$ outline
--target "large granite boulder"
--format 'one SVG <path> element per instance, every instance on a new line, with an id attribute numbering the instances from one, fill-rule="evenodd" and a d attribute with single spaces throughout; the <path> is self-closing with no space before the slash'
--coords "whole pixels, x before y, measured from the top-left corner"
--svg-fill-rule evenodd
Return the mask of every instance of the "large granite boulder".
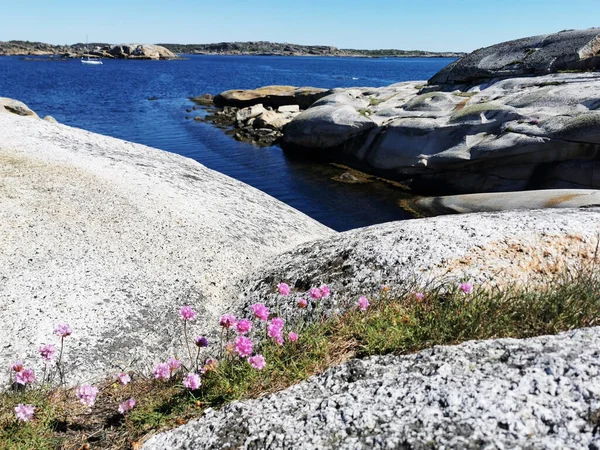
<path id="1" fill-rule="evenodd" d="M 593 261 L 596 253 L 600 234 L 600 207 L 594 207 L 595 202 L 592 198 L 583 209 L 554 209 L 451 215 L 387 223 L 349 231 L 321 240 L 301 245 L 258 268 L 239 283 L 244 300 L 242 307 L 234 313 L 247 314 L 252 303 L 263 302 L 279 311 L 282 317 L 294 318 L 300 313 L 293 298 L 305 296 L 309 288 L 323 284 L 329 285 L 334 294 L 319 306 L 328 314 L 339 312 L 355 302 L 360 295 L 379 295 L 382 286 L 388 286 L 391 294 L 426 285 L 431 282 L 458 284 L 459 280 L 469 280 L 478 285 L 501 286 L 513 283 L 545 284 L 549 276 L 567 268 L 574 270 Z M 282 302 L 273 287 L 282 280 L 292 287 L 292 300 Z M 570 206 L 579 205 L 573 201 Z"/>
<path id="2" fill-rule="evenodd" d="M 250 449 L 432 449 L 518 448 L 539 449 L 597 449 L 600 444 L 597 429 L 600 365 L 597 350 L 600 343 L 600 328 L 590 328 L 561 334 L 522 340 L 506 339 L 467 342 L 456 346 L 440 346 L 411 355 L 390 355 L 350 361 L 280 392 L 258 399 L 235 402 L 219 410 L 208 409 L 203 417 L 174 430 L 154 436 L 143 445 L 143 450 L 221 448 Z"/>
<path id="3" fill-rule="evenodd" d="M 199 314 L 192 326 L 197 334 L 216 334 L 219 314 L 238 305 L 239 290 L 234 284 L 259 265 L 306 241 L 332 236 L 334 232 L 292 208 L 251 187 L 209 169 L 188 158 L 58 124 L 2 112 L 0 116 L 0 324 L 0 367 L 6 367 L 19 358 L 40 372 L 43 365 L 37 349 L 41 343 L 57 342 L 51 333 L 58 322 L 67 321 L 75 332 L 66 340 L 66 371 L 68 383 L 102 378 L 120 369 L 136 369 L 148 374 L 148 368 L 167 356 L 183 355 L 179 307 L 189 303 Z"/>
<path id="4" fill-rule="evenodd" d="M 14 114 L 21 116 L 27 116 L 36 118 L 40 117 L 24 103 L 20 101 L 4 97 L 0 97 L 0 113 L 6 112 Z"/>
<path id="5" fill-rule="evenodd" d="M 600 68 L 600 57 L 596 55 L 600 52 L 600 28 L 593 28 L 585 30 L 567 30 L 552 34 L 529 37 L 501 43 L 477 50 L 449 65 L 430 79 L 428 83 L 436 85 L 449 85 L 479 83 L 486 79 L 530 75 L 540 75 L 569 70 L 594 70 Z"/>
<path id="6" fill-rule="evenodd" d="M 115 58 L 122 59 L 148 59 L 150 60 L 177 59 L 176 55 L 166 48 L 158 45 L 148 44 L 121 44 L 112 46 L 105 50 L 110 55 Z"/>
<path id="7" fill-rule="evenodd" d="M 419 193 L 442 195 L 500 191 L 516 191 L 540 188 L 600 188 L 598 170 L 600 163 L 600 79 L 599 73 L 562 73 L 531 77 L 508 78 L 447 92 L 423 92 L 423 82 L 404 83 L 383 88 L 361 88 L 362 95 L 370 101 L 367 107 L 352 88 L 345 97 L 338 92 L 322 99 L 297 117 L 285 128 L 281 144 L 285 149 L 313 153 L 318 152 L 321 157 L 350 165 L 361 170 L 401 181 Z"/>
<path id="8" fill-rule="evenodd" d="M 326 89 L 307 87 L 281 86 L 266 86 L 251 90 L 231 90 L 220 93 L 214 97 L 214 104 L 219 107 L 230 106 L 242 108 L 258 104 L 262 104 L 266 107 L 276 108 L 286 105 L 299 105 L 300 109 L 306 109 L 316 101 L 330 93 L 330 91 Z"/>

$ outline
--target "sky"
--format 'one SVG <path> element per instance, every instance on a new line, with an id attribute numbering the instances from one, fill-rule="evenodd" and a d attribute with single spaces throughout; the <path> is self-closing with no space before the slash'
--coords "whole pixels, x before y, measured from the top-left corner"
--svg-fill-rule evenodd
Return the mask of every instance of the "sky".
<path id="1" fill-rule="evenodd" d="M 0 0 L 0 41 L 15 40 L 39 41 L 54 44 L 71 44 L 85 41 L 87 34 L 90 42 L 121 43 L 204 43 L 260 40 L 310 45 L 331 45 L 339 48 L 424 50 L 433 51 L 469 51 L 511 39 L 572 29 L 582 29 L 600 25 L 600 0 L 315 0 L 161 0 L 19 0 Z"/>

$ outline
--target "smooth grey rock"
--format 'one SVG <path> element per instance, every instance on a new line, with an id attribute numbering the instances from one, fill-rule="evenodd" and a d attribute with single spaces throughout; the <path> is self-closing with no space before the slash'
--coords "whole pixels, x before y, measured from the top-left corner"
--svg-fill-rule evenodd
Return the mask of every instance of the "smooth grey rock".
<path id="1" fill-rule="evenodd" d="M 156 435 L 143 445 L 143 450 L 208 448 L 269 449 L 336 449 L 523 448 L 536 449 L 591 448 L 599 442 L 596 433 L 600 393 L 600 328 L 589 328 L 556 335 L 522 340 L 506 339 L 467 342 L 456 346 L 440 346 L 408 356 L 383 356 L 351 361 L 282 391 L 259 399 L 231 403 L 220 410 L 207 409 L 203 417 L 174 430 Z"/>
<path id="2" fill-rule="evenodd" d="M 178 57 L 168 49 L 162 46 L 151 44 L 118 44 L 110 47 L 104 50 L 107 53 L 113 57 L 121 59 L 150 59 L 152 60 L 177 59 Z"/>
<path id="3" fill-rule="evenodd" d="M 418 289 L 431 283 L 456 284 L 463 280 L 494 287 L 515 283 L 546 283 L 548 275 L 569 267 L 572 271 L 594 260 L 600 234 L 600 207 L 580 209 L 556 209 L 496 212 L 454 215 L 387 223 L 344 232 L 330 238 L 302 245 L 281 255 L 249 274 L 239 284 L 241 303 L 235 314 L 242 317 L 252 313 L 249 306 L 260 301 L 290 320 L 312 314 L 312 309 L 302 310 L 296 307 L 298 298 L 307 296 L 308 289 L 328 284 L 333 294 L 325 301 L 320 302 L 319 309 L 325 314 L 334 314 L 355 307 L 359 295 L 375 296 L 380 294 L 382 286 L 387 286 L 392 294 L 405 292 L 407 287 Z M 293 290 L 289 297 L 283 298 L 276 293 L 275 285 L 280 282 L 287 282 Z"/>
<path id="4" fill-rule="evenodd" d="M 306 109 L 317 100 L 329 94 L 329 90 L 320 88 L 285 86 L 276 85 L 274 86 L 266 86 L 251 90 L 231 90 L 223 92 L 214 97 L 214 104 L 221 107 L 229 106 L 240 107 L 245 107 L 261 103 L 266 107 L 277 108 L 284 105 L 299 105 L 300 109 Z"/>
<path id="5" fill-rule="evenodd" d="M 501 43 L 477 50 L 447 66 L 429 80 L 429 84 L 435 85 L 454 84 L 467 84 L 475 82 L 480 82 L 484 79 L 555 73 L 562 70 L 592 70 L 600 67 L 600 58 L 596 57 L 600 49 L 600 28 L 591 28 L 586 30 L 570 30 L 552 34 L 529 37 Z"/>
<path id="6" fill-rule="evenodd" d="M 486 83 L 464 91 L 419 93 L 416 84 L 393 85 L 382 89 L 386 96 L 377 94 L 377 87 L 369 90 L 370 107 L 359 110 L 343 102 L 312 107 L 300 115 L 285 128 L 282 147 L 311 152 L 317 150 L 326 153 L 329 159 L 347 164 L 363 171 L 403 181 L 417 192 L 427 195 L 441 195 L 567 187 L 564 181 L 548 174 L 558 172 L 557 167 L 566 162 L 573 162 L 572 168 L 582 167 L 581 182 L 571 185 L 580 188 L 600 188 L 593 169 L 599 158 L 600 134 L 600 77 L 597 73 L 564 74 L 514 78 Z M 335 129 L 335 139 L 329 139 L 336 112 L 344 116 L 344 126 Z M 338 90 L 334 95 L 338 98 L 344 93 Z"/>
<path id="7" fill-rule="evenodd" d="M 0 97 L 0 111 L 4 112 L 8 112 L 16 115 L 23 116 L 31 116 L 29 117 L 39 118 L 39 116 L 25 104 L 23 102 L 16 100 L 10 98 Z"/>
<path id="8" fill-rule="evenodd" d="M 445 214 L 530 209 L 591 207 L 592 206 L 600 207 L 600 190 L 583 190 L 571 189 L 553 190 L 546 190 L 498 193 L 472 194 L 454 196 L 434 197 L 419 199 L 415 204 L 421 209 L 432 215 Z"/>
<path id="9" fill-rule="evenodd" d="M 282 113 L 299 113 L 300 109 L 299 105 L 283 105 L 285 106 L 280 106 L 277 110 L 277 112 Z"/>
<path id="10" fill-rule="evenodd" d="M 219 314 L 238 305 L 236 282 L 260 264 L 301 243 L 336 234 L 309 217 L 251 187 L 209 169 L 188 158 L 74 128 L 10 114 L 0 114 L 0 318 L 0 367 L 6 367 L 19 358 L 39 374 L 42 366 L 38 345 L 58 341 L 52 332 L 58 322 L 65 321 L 75 330 L 65 343 L 66 374 L 69 383 L 106 377 L 121 369 L 136 369 L 147 374 L 153 365 L 168 356 L 186 357 L 181 340 L 182 330 L 178 312 L 182 305 L 189 304 L 198 312 L 198 319 L 191 324 L 195 334 L 216 334 Z"/>
<path id="11" fill-rule="evenodd" d="M 267 128 L 275 130 L 279 130 L 292 121 L 297 114 L 298 113 L 281 113 L 273 111 L 265 111 L 257 117 L 253 123 L 253 128 Z"/>
<path id="12" fill-rule="evenodd" d="M 44 120 L 51 123 L 58 123 L 58 121 L 52 116 L 48 115 L 44 117 L 43 116 L 43 121 Z"/>
<path id="13" fill-rule="evenodd" d="M 236 118 L 237 122 L 245 122 L 250 119 L 255 118 L 267 111 L 262 104 L 256 104 L 258 105 L 253 105 L 249 107 L 243 108 L 236 112 Z"/>
<path id="14" fill-rule="evenodd" d="M 283 140 L 288 144 L 308 148 L 327 148 L 339 145 L 364 131 L 377 126 L 372 120 L 359 114 L 352 106 L 346 105 L 333 106 L 324 105 L 311 108 L 301 113 L 285 128 Z"/>

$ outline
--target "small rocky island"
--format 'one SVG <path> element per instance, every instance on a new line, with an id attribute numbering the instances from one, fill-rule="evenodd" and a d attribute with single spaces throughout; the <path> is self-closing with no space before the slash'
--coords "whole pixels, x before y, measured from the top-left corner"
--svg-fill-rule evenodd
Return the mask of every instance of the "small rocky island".
<path id="1" fill-rule="evenodd" d="M 365 172 L 401 182 L 415 192 L 433 195 L 463 194 L 557 188 L 600 188 L 600 75 L 593 71 L 600 68 L 600 29 L 594 28 L 525 38 L 480 49 L 451 64 L 427 81 L 404 82 L 381 88 L 361 87 L 328 91 L 305 88 L 315 95 L 315 102 L 307 106 L 288 94 L 280 96 L 272 86 L 251 91 L 228 91 L 215 97 L 215 106 L 224 108 L 211 117 L 225 117 L 236 127 L 233 133 L 236 138 L 265 144 L 278 143 L 286 150 L 346 165 Z M 279 109 L 267 110 L 272 97 L 277 99 Z M 296 109 L 280 108 L 284 101 Z M 285 92 L 295 92 L 293 87 L 284 87 Z"/>
<path id="2" fill-rule="evenodd" d="M 166 48 L 158 45 L 150 44 L 120 44 L 116 45 L 95 43 L 87 44 L 80 43 L 68 46 L 59 46 L 39 42 L 19 41 L 9 41 L 7 42 L 0 42 L 0 56 L 9 56 L 13 55 L 22 56 L 49 56 L 65 58 L 80 58 L 87 55 L 110 59 L 130 59 L 163 60 L 179 59 L 179 57 Z"/>

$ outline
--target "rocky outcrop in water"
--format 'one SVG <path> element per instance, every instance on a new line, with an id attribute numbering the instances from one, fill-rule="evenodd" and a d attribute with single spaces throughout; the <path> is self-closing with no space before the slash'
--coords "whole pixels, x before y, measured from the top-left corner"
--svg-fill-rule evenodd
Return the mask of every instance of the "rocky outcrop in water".
<path id="1" fill-rule="evenodd" d="M 220 127 L 226 128 L 233 127 L 229 132 L 237 140 L 254 144 L 262 147 L 276 144 L 282 136 L 282 129 L 298 115 L 301 109 L 305 109 L 324 96 L 328 95 L 331 91 L 324 89 L 308 87 L 278 86 L 267 86 L 251 90 L 231 90 L 223 92 L 213 97 L 208 94 L 191 98 L 195 104 L 209 108 L 210 114 L 203 116 L 197 116 L 194 120 L 210 122 Z M 210 108 L 213 104 L 217 108 Z"/>
<path id="2" fill-rule="evenodd" d="M 600 188 L 600 139 L 598 131 L 600 120 L 600 76 L 596 73 L 556 73 L 537 76 L 521 76 L 528 71 L 519 65 L 512 70 L 495 70 L 496 55 L 501 49 L 506 55 L 522 51 L 525 42 L 538 41 L 531 39 L 511 42 L 477 51 L 445 69 L 431 80 L 465 82 L 471 77 L 502 76 L 474 85 L 445 85 L 444 89 L 421 82 L 400 83 L 382 88 L 340 89 L 316 102 L 285 127 L 282 147 L 350 165 L 361 170 L 404 182 L 416 191 L 439 195 L 555 188 Z M 598 29 L 552 35 L 541 40 L 536 59 L 530 54 L 532 71 L 552 72 L 562 67 L 588 66 L 598 59 L 590 55 L 596 47 Z M 559 49 L 566 56 L 558 58 Z M 581 53 L 578 63 L 573 59 Z"/>
<path id="3" fill-rule="evenodd" d="M 80 58 L 85 55 L 92 55 L 110 59 L 114 58 L 121 59 L 145 59 L 149 60 L 168 59 L 178 59 L 179 57 L 167 49 L 161 46 L 152 44 L 121 44 L 117 45 L 105 44 L 83 44 L 79 43 L 68 46 L 57 46 L 38 42 L 20 41 L 10 41 L 6 42 L 0 42 L 0 56 L 16 55 L 31 56 L 61 56 L 65 58 Z"/>
<path id="4" fill-rule="evenodd" d="M 232 403 L 219 410 L 209 409 L 203 417 L 172 431 L 160 434 L 144 444 L 143 450 L 219 448 L 254 449 L 431 449 L 511 448 L 556 449 L 566 448 L 597 449 L 600 445 L 598 427 L 600 362 L 597 350 L 600 343 L 600 328 L 589 328 L 562 334 L 523 340 L 507 339 L 467 342 L 457 346 L 438 346 L 414 355 L 373 357 L 349 362 L 283 391 L 260 399 Z"/>

